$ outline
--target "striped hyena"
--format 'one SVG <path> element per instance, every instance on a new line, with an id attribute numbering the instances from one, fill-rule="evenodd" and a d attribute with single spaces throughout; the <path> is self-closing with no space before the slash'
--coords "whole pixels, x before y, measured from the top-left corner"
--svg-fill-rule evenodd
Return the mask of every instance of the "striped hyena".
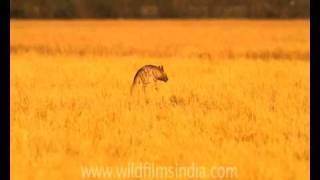
<path id="1" fill-rule="evenodd" d="M 145 90 L 146 86 L 150 84 L 154 84 L 158 81 L 160 81 L 167 82 L 168 80 L 167 74 L 164 71 L 163 66 L 147 65 L 144 66 L 138 70 L 134 77 L 134 79 L 131 88 L 131 94 L 132 94 L 134 89 L 138 86 L 143 89 L 143 92 L 145 92 Z"/>

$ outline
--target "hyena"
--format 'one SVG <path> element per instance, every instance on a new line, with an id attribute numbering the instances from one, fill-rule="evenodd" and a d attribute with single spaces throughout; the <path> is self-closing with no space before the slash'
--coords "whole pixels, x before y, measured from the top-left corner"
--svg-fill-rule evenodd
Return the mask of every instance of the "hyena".
<path id="1" fill-rule="evenodd" d="M 155 84 L 158 80 L 159 81 L 167 82 L 168 80 L 167 74 L 165 73 L 162 65 L 160 66 L 150 65 L 146 65 L 144 66 L 138 70 L 134 77 L 134 79 L 130 91 L 132 95 L 134 89 L 138 86 L 143 89 L 144 93 L 147 85 L 151 84 Z"/>

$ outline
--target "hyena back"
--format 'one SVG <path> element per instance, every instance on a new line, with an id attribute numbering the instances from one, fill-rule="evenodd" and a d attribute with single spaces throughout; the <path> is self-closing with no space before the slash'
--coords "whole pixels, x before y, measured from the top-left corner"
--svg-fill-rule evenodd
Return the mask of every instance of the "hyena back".
<path id="1" fill-rule="evenodd" d="M 157 83 L 155 82 L 160 81 L 167 82 L 168 80 L 167 74 L 164 71 L 163 66 L 147 65 L 146 65 L 144 66 L 138 70 L 134 77 L 134 79 L 130 91 L 132 95 L 134 89 L 138 86 L 139 86 L 143 89 L 144 93 L 145 91 L 146 86 L 152 83 Z"/>

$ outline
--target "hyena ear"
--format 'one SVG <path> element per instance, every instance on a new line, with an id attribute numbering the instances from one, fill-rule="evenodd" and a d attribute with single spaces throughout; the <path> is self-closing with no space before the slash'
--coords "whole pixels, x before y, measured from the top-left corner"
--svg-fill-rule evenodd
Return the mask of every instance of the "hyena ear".
<path id="1" fill-rule="evenodd" d="M 161 65 L 159 66 L 160 70 L 163 70 L 163 66 Z"/>

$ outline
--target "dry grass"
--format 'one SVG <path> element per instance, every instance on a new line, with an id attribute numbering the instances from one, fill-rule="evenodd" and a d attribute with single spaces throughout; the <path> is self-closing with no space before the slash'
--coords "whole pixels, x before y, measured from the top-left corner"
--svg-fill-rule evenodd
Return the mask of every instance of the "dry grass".
<path id="1" fill-rule="evenodd" d="M 11 21 L 11 176 L 13 180 L 24 179 L 81 179 L 80 165 L 116 165 L 133 161 L 154 162 L 161 165 L 172 165 L 176 163 L 184 165 L 194 162 L 200 165 L 230 165 L 238 167 L 238 179 L 250 180 L 255 179 L 293 179 L 300 180 L 309 178 L 310 145 L 309 126 L 310 99 L 309 94 L 309 22 L 305 21 L 215 21 L 30 21 Z M 137 102 L 128 95 L 134 72 L 143 64 L 163 64 L 170 80 L 165 84 L 161 84 L 159 94 L 151 98 Z"/>

